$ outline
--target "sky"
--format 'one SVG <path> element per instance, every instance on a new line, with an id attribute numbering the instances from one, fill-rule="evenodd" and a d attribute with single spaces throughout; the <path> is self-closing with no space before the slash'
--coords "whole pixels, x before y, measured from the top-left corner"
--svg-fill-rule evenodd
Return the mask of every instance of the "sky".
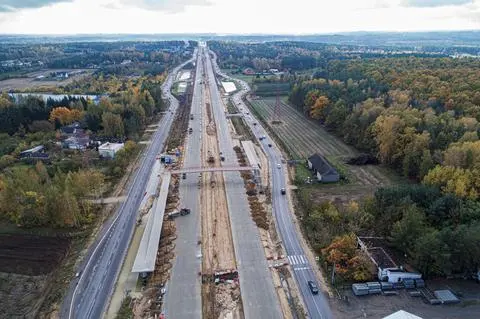
<path id="1" fill-rule="evenodd" d="M 306 34 L 363 31 L 432 31 L 455 30 L 480 30 L 480 0 L 289 0 L 100 0 L 0 0 L 0 34 L 80 34 L 117 33 L 134 34 L 184 33 L 249 34 L 255 33 L 268 34 Z"/>

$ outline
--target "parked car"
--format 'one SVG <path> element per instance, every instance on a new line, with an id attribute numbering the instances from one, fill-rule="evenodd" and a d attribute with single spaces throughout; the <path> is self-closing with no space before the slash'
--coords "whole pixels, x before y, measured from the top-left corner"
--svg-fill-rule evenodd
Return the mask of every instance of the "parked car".
<path id="1" fill-rule="evenodd" d="M 309 281 L 307 282 L 310 289 L 313 295 L 314 293 L 314 295 L 318 294 L 319 290 L 318 287 L 315 282 L 311 281 Z"/>

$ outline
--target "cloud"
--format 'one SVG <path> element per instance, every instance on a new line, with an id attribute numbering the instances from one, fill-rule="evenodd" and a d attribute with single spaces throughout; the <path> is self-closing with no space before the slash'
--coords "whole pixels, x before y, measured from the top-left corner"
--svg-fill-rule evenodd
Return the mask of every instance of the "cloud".
<path id="1" fill-rule="evenodd" d="M 467 4 L 472 3 L 472 0 L 403 0 L 402 3 L 403 5 L 411 7 L 431 7 L 450 6 L 455 6 Z"/>
<path id="2" fill-rule="evenodd" d="M 154 10 L 165 11 L 171 13 L 176 13 L 184 11 L 186 7 L 191 6 L 208 6 L 212 4 L 209 0 L 120 0 L 123 4 L 137 7 L 150 10 Z"/>
<path id="3" fill-rule="evenodd" d="M 0 0 L 0 12 L 6 12 L 15 11 L 21 9 L 34 8 L 38 8 L 61 2 L 71 2 L 74 0 Z"/>

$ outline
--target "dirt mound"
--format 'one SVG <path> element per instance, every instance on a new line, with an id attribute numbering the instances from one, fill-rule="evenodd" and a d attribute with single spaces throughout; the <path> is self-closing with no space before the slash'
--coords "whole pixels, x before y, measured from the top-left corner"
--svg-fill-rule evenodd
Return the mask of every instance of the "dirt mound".
<path id="1" fill-rule="evenodd" d="M 66 238 L 48 237 L 25 235 L 0 235 L 0 272 L 12 273 L 37 276 L 43 274 L 47 274 L 54 270 L 66 254 L 70 244 L 70 239 Z"/>
<path id="2" fill-rule="evenodd" d="M 354 165 L 375 165 L 379 164 L 379 163 L 378 159 L 374 156 L 369 154 L 361 154 L 361 155 L 354 157 L 349 158 L 346 162 L 347 164 Z"/>

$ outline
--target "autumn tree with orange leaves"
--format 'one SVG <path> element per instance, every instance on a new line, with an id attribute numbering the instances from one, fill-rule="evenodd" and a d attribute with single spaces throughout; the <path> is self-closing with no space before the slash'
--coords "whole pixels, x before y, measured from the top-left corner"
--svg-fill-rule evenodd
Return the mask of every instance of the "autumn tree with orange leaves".
<path id="1" fill-rule="evenodd" d="M 71 110 L 65 107 L 59 107 L 52 109 L 52 110 L 50 114 L 49 119 L 52 123 L 55 123 L 58 119 L 58 122 L 62 125 L 66 125 L 70 124 L 75 121 L 82 119 L 84 113 L 79 110 L 75 109 Z"/>
<path id="2" fill-rule="evenodd" d="M 370 262 L 362 252 L 357 247 L 356 239 L 354 234 L 348 234 L 335 238 L 330 245 L 322 250 L 322 252 L 326 260 L 331 264 L 335 265 L 335 270 L 336 274 L 347 280 L 365 281 L 370 279 L 372 276 L 372 267 Z"/>

